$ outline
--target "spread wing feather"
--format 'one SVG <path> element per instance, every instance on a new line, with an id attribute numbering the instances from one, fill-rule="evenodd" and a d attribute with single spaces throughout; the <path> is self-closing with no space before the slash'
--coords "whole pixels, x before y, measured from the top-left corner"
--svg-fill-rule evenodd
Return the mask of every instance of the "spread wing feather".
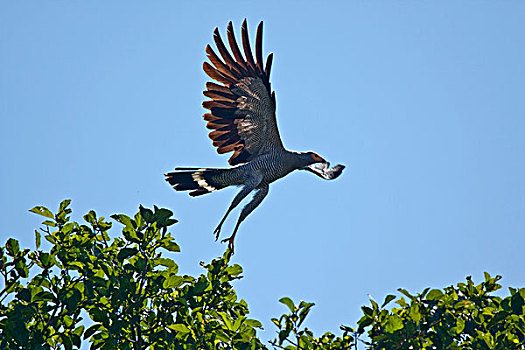
<path id="1" fill-rule="evenodd" d="M 271 89 L 269 78 L 273 58 L 273 54 L 269 55 L 264 65 L 262 55 L 262 22 L 258 25 L 255 44 L 255 61 L 250 46 L 246 20 L 244 20 L 241 29 L 243 56 L 235 38 L 233 27 L 230 21 L 227 27 L 227 38 L 231 53 L 226 47 L 217 28 L 214 31 L 214 41 L 220 56 L 208 45 L 205 50 L 211 63 L 205 62 L 203 68 L 207 75 L 221 84 L 210 82 L 206 83 L 207 90 L 203 94 L 212 100 L 203 102 L 203 107 L 211 111 L 203 116 L 207 122 L 207 128 L 212 129 L 209 135 L 219 154 L 234 152 L 228 162 L 233 165 L 247 162 L 259 155 L 273 151 L 283 149 L 277 126 L 275 114 L 275 96 Z"/>

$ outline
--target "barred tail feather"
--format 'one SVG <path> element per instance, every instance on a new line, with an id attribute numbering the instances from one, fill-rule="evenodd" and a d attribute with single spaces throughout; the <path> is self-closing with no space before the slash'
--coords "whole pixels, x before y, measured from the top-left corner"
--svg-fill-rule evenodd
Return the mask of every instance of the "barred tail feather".
<path id="1" fill-rule="evenodd" d="M 177 191 L 192 191 L 188 194 L 191 196 L 197 196 L 210 193 L 228 186 L 218 183 L 213 179 L 222 172 L 227 171 L 227 169 L 196 168 L 176 168 L 175 171 L 171 172 L 165 174 L 165 180 Z"/>

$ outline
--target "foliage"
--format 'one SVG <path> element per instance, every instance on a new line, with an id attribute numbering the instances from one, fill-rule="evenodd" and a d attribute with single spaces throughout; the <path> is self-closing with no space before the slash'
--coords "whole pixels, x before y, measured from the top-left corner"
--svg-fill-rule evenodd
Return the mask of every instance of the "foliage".
<path id="1" fill-rule="evenodd" d="M 49 252 L 40 249 L 41 234 L 36 230 L 36 251 L 20 250 L 17 240 L 9 239 L 1 251 L 1 272 L 4 277 L 5 287 L 0 295 L 0 299 L 13 298 L 6 307 L 2 302 L 0 313 L 0 349 L 68 349 L 79 348 L 83 339 L 91 342 L 91 349 L 250 349 L 263 348 L 255 333 L 261 322 L 247 318 L 248 310 L 246 302 L 238 299 L 230 283 L 241 275 L 242 269 L 239 265 L 228 265 L 228 254 L 204 266 L 206 273 L 196 277 L 178 275 L 178 266 L 174 261 L 163 256 L 161 250 L 179 252 L 179 247 L 167 230 L 175 221 L 170 210 L 156 208 L 152 210 L 141 207 L 133 218 L 120 214 L 111 217 L 123 225 L 122 236 L 112 239 L 107 235 L 112 224 L 97 216 L 93 210 L 83 217 L 88 225 L 70 221 L 69 200 L 62 202 L 56 216 L 45 207 L 36 207 L 30 210 L 46 217 L 44 224 L 47 228 L 44 237 L 53 246 Z M 27 284 L 20 281 L 29 276 L 31 270 L 34 275 Z M 89 316 L 91 322 L 83 322 L 83 312 Z M 40 271 L 36 274 L 32 271 L 38 267 Z"/>
<path id="2" fill-rule="evenodd" d="M 366 306 L 362 307 L 364 315 L 358 322 L 358 333 L 363 334 L 366 327 L 374 349 L 525 349 L 525 288 L 517 289 L 509 288 L 510 295 L 504 298 L 492 294 L 502 286 L 497 283 L 501 276 L 492 277 L 485 272 L 485 281 L 476 286 L 468 276 L 465 283 L 458 283 L 456 287 L 452 286 L 440 290 L 427 288 L 421 294 L 413 295 L 403 289 L 398 289 L 404 295 L 395 301 L 399 306 L 389 310 L 384 307 L 397 297 L 389 294 L 381 307 L 372 299 L 370 307 Z"/>
<path id="3" fill-rule="evenodd" d="M 284 297 L 278 300 L 289 308 L 290 313 L 284 314 L 278 319 L 272 317 L 272 322 L 278 327 L 278 338 L 270 343 L 276 348 L 287 349 L 293 350 L 298 349 L 316 349 L 320 350 L 337 349 L 344 350 L 357 348 L 356 339 L 349 333 L 354 331 L 351 327 L 341 326 L 343 333 L 342 337 L 337 337 L 333 334 L 328 332 L 318 338 L 314 336 L 312 331 L 307 328 L 300 328 L 314 303 L 309 303 L 302 301 L 297 305 L 288 297 Z M 285 348 L 282 344 L 288 344 Z"/>
<path id="4" fill-rule="evenodd" d="M 177 222 L 169 210 L 155 207 L 151 210 L 141 206 L 133 218 L 119 213 L 110 217 L 122 225 L 121 234 L 112 239 L 109 234 L 112 224 L 91 211 L 84 216 L 84 223 L 71 221 L 70 200 L 64 200 L 55 215 L 45 207 L 38 206 L 30 210 L 45 217 L 43 230 L 36 231 L 36 250 L 21 249 L 17 240 L 10 238 L 0 250 L 0 272 L 4 281 L 0 293 L 0 349 L 77 349 L 87 343 L 93 349 L 268 349 L 256 335 L 262 323 L 249 317 L 247 303 L 237 297 L 231 283 L 241 277 L 242 266 L 230 263 L 230 251 L 208 264 L 201 263 L 205 272 L 197 277 L 179 274 L 177 263 L 163 254 L 181 250 L 167 229 Z M 371 305 L 362 307 L 363 315 L 355 327 L 341 326 L 342 335 L 337 336 L 329 332 L 317 337 L 303 324 L 314 304 L 302 301 L 296 304 L 288 297 L 279 299 L 290 311 L 271 321 L 277 328 L 277 338 L 269 343 L 275 349 L 457 349 L 525 349 L 525 289 L 509 289 L 510 295 L 504 298 L 493 295 L 501 287 L 498 280 L 502 277 L 485 274 L 485 281 L 477 286 L 471 280 L 439 290 L 425 289 L 421 294 L 413 295 L 403 289 L 398 289 L 402 296 L 388 295 L 381 306 L 371 299 Z M 50 249 L 42 248 L 42 233 Z M 393 300 L 398 306 L 387 309 Z"/>

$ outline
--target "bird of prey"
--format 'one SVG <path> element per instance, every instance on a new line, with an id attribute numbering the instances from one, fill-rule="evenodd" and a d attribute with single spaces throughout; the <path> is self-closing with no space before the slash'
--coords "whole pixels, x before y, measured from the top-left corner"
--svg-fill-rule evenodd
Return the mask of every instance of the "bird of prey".
<path id="1" fill-rule="evenodd" d="M 220 57 L 215 52 L 210 45 L 206 45 L 207 56 L 211 63 L 204 62 L 203 69 L 208 76 L 217 82 L 207 82 L 204 95 L 211 99 L 202 103 L 203 107 L 211 111 L 203 116 L 208 128 L 213 130 L 208 134 L 219 154 L 234 152 L 229 159 L 230 168 L 177 168 L 172 172 L 165 174 L 165 179 L 177 191 L 190 191 L 189 196 L 198 196 L 231 186 L 242 186 L 241 190 L 234 198 L 224 216 L 214 231 L 217 240 L 220 236 L 221 228 L 229 213 L 250 193 L 255 192 L 254 196 L 241 211 L 232 235 L 221 242 L 229 242 L 229 248 L 233 254 L 235 236 L 241 223 L 263 200 L 268 193 L 269 184 L 285 176 L 295 170 L 307 170 L 322 178 L 330 180 L 338 177 L 344 168 L 343 164 L 330 168 L 328 162 L 316 153 L 290 151 L 284 148 L 278 129 L 276 119 L 276 99 L 269 80 L 273 54 L 269 54 L 264 65 L 262 55 L 262 32 L 263 22 L 259 23 L 255 40 L 255 59 L 250 46 L 246 18 L 241 29 L 242 53 L 237 43 L 231 21 L 227 27 L 227 35 L 230 51 L 226 47 L 216 27 L 214 31 L 214 38 Z"/>

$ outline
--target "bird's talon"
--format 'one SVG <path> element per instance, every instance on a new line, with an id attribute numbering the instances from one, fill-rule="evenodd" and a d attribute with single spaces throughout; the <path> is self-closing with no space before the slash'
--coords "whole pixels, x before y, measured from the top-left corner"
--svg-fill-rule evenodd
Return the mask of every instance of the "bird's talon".
<path id="1" fill-rule="evenodd" d="M 215 234 L 215 240 L 217 241 L 220 235 L 221 228 L 220 226 L 216 228 L 213 233 Z"/>
<path id="2" fill-rule="evenodd" d="M 228 242 L 228 248 L 233 256 L 234 252 L 234 236 L 232 236 L 225 239 L 221 240 L 221 243 L 225 243 Z"/>

